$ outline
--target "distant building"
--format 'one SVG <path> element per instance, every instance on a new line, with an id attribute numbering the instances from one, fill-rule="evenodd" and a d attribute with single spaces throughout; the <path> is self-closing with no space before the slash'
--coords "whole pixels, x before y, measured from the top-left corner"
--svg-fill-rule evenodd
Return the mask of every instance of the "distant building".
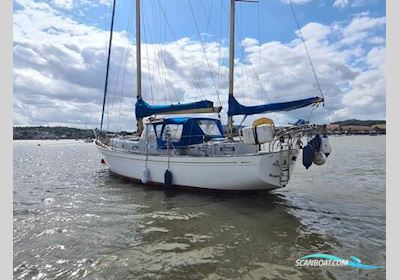
<path id="1" fill-rule="evenodd" d="M 338 124 L 328 124 L 326 127 L 326 129 L 333 132 L 334 131 L 342 129 L 340 128 L 342 127 Z"/>
<path id="2" fill-rule="evenodd" d="M 342 131 L 347 134 L 368 134 L 374 131 L 374 129 L 373 127 L 365 126 L 351 125 L 347 125 L 349 126 L 342 126 Z"/>
<path id="3" fill-rule="evenodd" d="M 365 126 L 351 125 L 347 125 L 349 126 L 342 126 L 343 131 L 344 130 L 359 131 L 369 131 L 373 130 L 373 127 Z"/>
<path id="4" fill-rule="evenodd" d="M 371 126 L 374 128 L 372 129 L 379 130 L 386 130 L 386 124 L 378 124 Z"/>

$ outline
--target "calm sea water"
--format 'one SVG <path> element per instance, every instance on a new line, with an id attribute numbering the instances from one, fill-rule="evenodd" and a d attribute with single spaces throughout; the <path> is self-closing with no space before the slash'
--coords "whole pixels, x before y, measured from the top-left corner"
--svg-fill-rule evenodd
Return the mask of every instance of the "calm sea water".
<path id="1" fill-rule="evenodd" d="M 267 193 L 232 194 L 174 191 L 165 191 L 161 188 L 138 185 L 112 174 L 99 162 L 101 158 L 94 145 L 76 141 L 14 141 L 14 279 L 270 279 L 385 279 L 385 269 L 361 270 L 347 267 L 325 268 L 302 268 L 294 266 L 296 259 L 310 253 L 329 253 L 346 259 L 356 255 L 364 264 L 385 265 L 385 226 L 385 136 L 345 136 L 331 138 L 333 152 L 324 166 L 313 166 L 306 172 L 300 161 L 288 186 L 284 189 Z"/>

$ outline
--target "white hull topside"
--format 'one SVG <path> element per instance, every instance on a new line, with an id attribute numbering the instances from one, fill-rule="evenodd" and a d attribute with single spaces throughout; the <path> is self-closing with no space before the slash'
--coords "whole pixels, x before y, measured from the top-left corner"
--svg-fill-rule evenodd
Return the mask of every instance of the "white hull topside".
<path id="1" fill-rule="evenodd" d="M 298 149 L 293 149 L 276 152 L 261 152 L 252 154 L 233 156 L 204 157 L 188 156 L 179 156 L 169 157 L 166 155 L 149 155 L 147 158 L 147 167 L 150 174 L 149 178 L 149 183 L 154 183 L 163 184 L 165 171 L 168 169 L 172 174 L 172 185 L 178 186 L 222 190 L 271 190 L 286 186 L 291 176 L 298 153 Z M 140 154 L 130 153 L 126 151 L 101 145 L 95 141 L 97 149 L 99 149 L 111 171 L 119 175 L 138 180 L 141 180 L 143 172 L 146 166 L 146 155 Z M 289 164 L 289 170 L 282 179 L 281 163 L 287 160 Z"/>

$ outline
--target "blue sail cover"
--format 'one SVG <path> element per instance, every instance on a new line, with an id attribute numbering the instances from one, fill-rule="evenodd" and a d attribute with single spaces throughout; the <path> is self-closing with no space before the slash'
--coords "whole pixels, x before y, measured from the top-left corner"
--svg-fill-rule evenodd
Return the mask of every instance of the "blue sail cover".
<path id="1" fill-rule="evenodd" d="M 319 103 L 323 101 L 323 99 L 319 97 L 315 97 L 304 99 L 287 102 L 277 103 L 273 103 L 261 105 L 253 106 L 246 106 L 242 105 L 236 100 L 234 96 L 229 95 L 228 106 L 229 104 L 228 113 L 229 116 L 238 115 L 248 115 L 259 114 L 269 112 L 288 111 L 300 108 Z"/>
<path id="2" fill-rule="evenodd" d="M 156 114 L 164 114 L 172 112 L 176 112 L 183 111 L 201 109 L 205 109 L 209 108 L 211 111 L 213 107 L 213 102 L 208 100 L 196 102 L 182 104 L 168 105 L 151 105 L 146 102 L 142 99 L 138 99 L 135 106 L 135 110 L 136 118 L 139 119 Z"/>

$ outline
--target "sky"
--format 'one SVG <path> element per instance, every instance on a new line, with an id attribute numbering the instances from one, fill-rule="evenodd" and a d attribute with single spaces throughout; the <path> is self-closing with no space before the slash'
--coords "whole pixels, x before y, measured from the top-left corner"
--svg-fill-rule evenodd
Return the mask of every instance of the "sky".
<path id="1" fill-rule="evenodd" d="M 313 66 L 325 100 L 325 106 L 301 109 L 289 112 L 265 114 L 281 126 L 301 118 L 318 123 L 325 123 L 352 118 L 363 119 L 386 119 L 386 34 L 386 6 L 383 0 L 291 0 L 301 30 L 298 29 L 288 0 L 259 0 L 258 3 L 237 2 L 235 24 L 235 79 L 234 93 L 241 104 L 248 105 L 287 101 L 321 95 L 313 71 Z M 14 0 L 14 23 L 13 74 L 14 80 L 13 116 L 15 126 L 40 125 L 95 128 L 100 125 L 112 5 L 112 0 Z M 142 90 L 144 100 L 152 104 L 182 103 L 207 99 L 224 107 L 220 115 L 222 122 L 226 122 L 228 84 L 229 0 L 143 0 L 141 9 L 142 55 Z M 110 130 L 134 130 L 136 126 L 134 107 L 136 96 L 135 7 L 134 0 L 117 0 L 105 120 L 105 127 Z M 243 124 L 248 124 L 260 115 L 247 118 Z M 244 117 L 236 116 L 235 124 L 241 123 Z M 307 58 L 306 47 L 312 62 Z"/>

